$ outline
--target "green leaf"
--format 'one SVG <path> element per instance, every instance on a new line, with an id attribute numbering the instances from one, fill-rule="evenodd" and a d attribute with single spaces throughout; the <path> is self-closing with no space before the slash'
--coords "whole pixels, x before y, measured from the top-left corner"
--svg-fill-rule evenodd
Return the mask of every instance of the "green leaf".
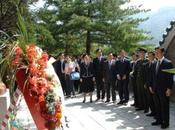
<path id="1" fill-rule="evenodd" d="M 170 74 L 175 74 L 175 68 L 171 69 L 166 69 L 162 70 L 163 72 L 172 73 Z"/>

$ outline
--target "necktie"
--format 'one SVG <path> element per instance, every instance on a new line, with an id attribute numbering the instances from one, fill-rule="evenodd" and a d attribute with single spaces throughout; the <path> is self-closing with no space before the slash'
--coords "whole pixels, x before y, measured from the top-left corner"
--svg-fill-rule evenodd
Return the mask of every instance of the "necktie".
<path id="1" fill-rule="evenodd" d="M 63 64 L 62 60 L 61 63 L 61 72 L 64 73 Z"/>
<path id="2" fill-rule="evenodd" d="M 156 74 L 157 74 L 160 66 L 160 62 L 161 64 L 160 59 L 157 63 L 156 68 Z"/>
<path id="3" fill-rule="evenodd" d="M 111 61 L 109 61 L 109 69 L 111 69 Z"/>

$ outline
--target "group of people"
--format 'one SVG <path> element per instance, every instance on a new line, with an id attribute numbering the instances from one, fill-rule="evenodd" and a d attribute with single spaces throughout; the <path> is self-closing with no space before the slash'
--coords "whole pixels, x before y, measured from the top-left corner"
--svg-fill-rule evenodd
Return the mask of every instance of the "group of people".
<path id="1" fill-rule="evenodd" d="M 60 53 L 57 60 L 53 63 L 54 69 L 60 80 L 63 90 L 64 94 L 68 97 L 75 96 L 75 90 L 79 90 L 80 94 L 82 91 L 84 96 L 83 103 L 87 102 L 86 101 L 86 95 L 89 94 L 91 103 L 93 102 L 92 98 L 93 92 L 96 88 L 96 101 L 103 100 L 107 103 L 111 101 L 116 102 L 116 90 L 118 90 L 120 101 L 117 103 L 118 105 L 127 104 L 129 100 L 129 89 L 128 87 L 129 81 L 132 85 L 134 97 L 134 104 L 132 104 L 136 109 L 136 111 L 144 110 L 144 113 L 151 111 L 147 116 L 152 116 L 157 120 L 151 124 L 154 125 L 161 125 L 162 130 L 169 127 L 169 98 L 171 94 L 171 90 L 173 85 L 173 75 L 165 72 L 162 70 L 174 68 L 170 61 L 164 57 L 164 48 L 158 47 L 154 51 L 148 52 L 143 48 L 139 48 L 137 52 L 133 54 L 131 60 L 127 57 L 125 51 L 121 50 L 118 56 L 116 56 L 112 53 L 108 53 L 106 57 L 102 55 L 102 50 L 97 48 L 96 53 L 96 58 L 92 59 L 88 54 L 84 54 L 77 58 L 72 58 L 69 56 L 65 57 L 64 53 Z M 75 71 L 80 74 L 79 80 L 72 79 L 72 75 Z"/>

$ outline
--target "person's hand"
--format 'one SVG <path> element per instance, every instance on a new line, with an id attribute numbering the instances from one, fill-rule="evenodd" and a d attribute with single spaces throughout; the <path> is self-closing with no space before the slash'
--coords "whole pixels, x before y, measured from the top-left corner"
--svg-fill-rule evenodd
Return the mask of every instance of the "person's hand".
<path id="1" fill-rule="evenodd" d="M 167 89 L 166 91 L 166 95 L 167 97 L 171 96 L 172 91 L 170 90 L 172 89 Z"/>
<path id="2" fill-rule="evenodd" d="M 82 78 L 80 78 L 80 82 L 82 82 Z"/>
<path id="3" fill-rule="evenodd" d="M 93 77 L 93 82 L 95 82 L 95 77 Z"/>
<path id="4" fill-rule="evenodd" d="M 117 79 L 120 80 L 121 80 L 121 79 L 120 75 L 117 75 Z"/>
<path id="5" fill-rule="evenodd" d="M 152 87 L 149 87 L 149 91 L 153 94 L 154 94 L 154 90 L 153 92 Z"/>
<path id="6" fill-rule="evenodd" d="M 125 74 L 122 78 L 122 80 L 125 80 L 126 79 L 126 75 Z"/>

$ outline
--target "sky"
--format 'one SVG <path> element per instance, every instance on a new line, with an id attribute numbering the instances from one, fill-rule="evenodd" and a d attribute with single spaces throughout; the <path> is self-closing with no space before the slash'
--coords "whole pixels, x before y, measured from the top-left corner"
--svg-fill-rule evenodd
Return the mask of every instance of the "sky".
<path id="1" fill-rule="evenodd" d="M 143 4 L 143 8 L 146 9 L 151 9 L 151 11 L 158 11 L 160 8 L 165 7 L 175 7 L 175 0 L 131 0 L 131 5 L 138 5 Z"/>
<path id="2" fill-rule="evenodd" d="M 144 9 L 151 9 L 152 11 L 156 11 L 163 7 L 173 7 L 171 6 L 175 7 L 175 0 L 131 0 L 131 3 L 128 5 L 140 5 L 142 4 Z M 39 2 L 34 6 L 31 7 L 35 9 L 37 9 L 35 8 L 42 7 L 44 4 L 43 0 L 39 0 Z"/>

